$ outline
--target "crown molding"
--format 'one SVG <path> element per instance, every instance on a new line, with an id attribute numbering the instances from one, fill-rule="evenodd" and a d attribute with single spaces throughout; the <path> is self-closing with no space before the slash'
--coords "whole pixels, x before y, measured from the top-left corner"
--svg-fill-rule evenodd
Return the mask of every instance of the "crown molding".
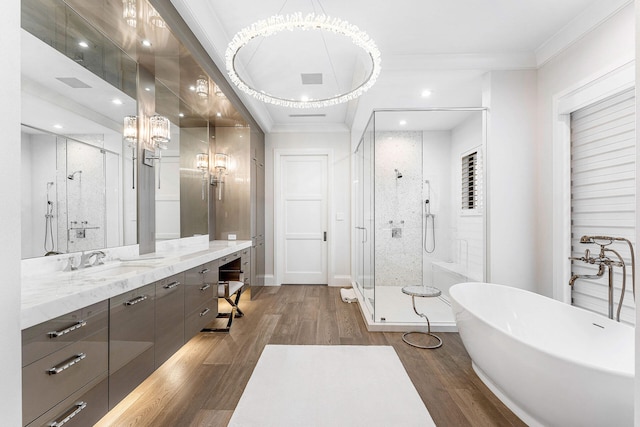
<path id="1" fill-rule="evenodd" d="M 600 25 L 626 7 L 634 4 L 634 0 L 609 0 L 603 1 L 595 2 L 539 47 L 535 51 L 537 66 L 539 68 Z"/>

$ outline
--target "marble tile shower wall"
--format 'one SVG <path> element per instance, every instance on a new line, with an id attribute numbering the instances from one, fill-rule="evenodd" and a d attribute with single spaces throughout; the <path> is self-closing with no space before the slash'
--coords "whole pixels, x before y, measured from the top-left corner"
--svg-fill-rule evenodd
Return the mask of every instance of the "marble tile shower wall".
<path id="1" fill-rule="evenodd" d="M 423 181 L 422 158 L 422 132 L 396 131 L 376 132 L 375 146 L 375 286 L 405 286 L 422 284 L 422 197 Z M 396 169 L 402 174 L 402 178 L 396 178 Z"/>
<path id="2" fill-rule="evenodd" d="M 105 176 L 104 169 L 105 165 L 104 156 L 99 148 L 69 140 L 64 143 L 58 143 L 58 169 L 67 173 L 58 173 L 58 190 L 66 193 L 66 197 L 58 193 L 58 248 L 64 252 L 73 252 L 105 247 Z"/>

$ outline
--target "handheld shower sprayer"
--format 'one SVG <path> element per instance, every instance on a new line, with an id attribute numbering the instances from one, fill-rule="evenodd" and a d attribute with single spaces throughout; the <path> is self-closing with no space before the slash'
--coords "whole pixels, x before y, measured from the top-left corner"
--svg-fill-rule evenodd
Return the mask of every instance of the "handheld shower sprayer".
<path id="1" fill-rule="evenodd" d="M 431 186 L 429 180 L 426 180 L 425 183 L 427 186 L 427 196 L 425 200 L 424 215 L 423 248 L 425 252 L 430 254 L 434 252 L 436 244 L 435 237 L 435 215 L 431 213 L 431 201 L 430 203 L 431 195 Z M 431 234 L 431 239 L 427 239 L 429 234 Z M 428 244 L 428 240 L 431 240 L 430 245 Z"/>

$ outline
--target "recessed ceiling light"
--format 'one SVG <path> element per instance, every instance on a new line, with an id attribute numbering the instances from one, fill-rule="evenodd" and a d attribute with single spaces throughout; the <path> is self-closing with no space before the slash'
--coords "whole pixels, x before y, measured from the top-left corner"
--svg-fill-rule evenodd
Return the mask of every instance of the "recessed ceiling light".
<path id="1" fill-rule="evenodd" d="M 112 100 L 112 103 L 116 105 L 122 105 L 123 103 L 120 99 L 116 98 Z"/>
<path id="2" fill-rule="evenodd" d="M 62 125 L 58 124 L 54 124 L 53 127 L 57 129 L 62 129 L 63 127 Z"/>
<path id="3" fill-rule="evenodd" d="M 222 115 L 219 111 L 218 113 L 216 113 L 217 118 L 218 117 L 222 117 Z"/>
<path id="4" fill-rule="evenodd" d="M 421 96 L 423 97 L 427 97 L 431 96 L 432 92 L 431 90 L 427 89 L 426 89 L 422 91 Z"/>
<path id="5" fill-rule="evenodd" d="M 407 121 L 405 120 L 400 120 L 399 124 L 402 126 L 406 125 L 407 123 Z"/>
<path id="6" fill-rule="evenodd" d="M 185 116 L 184 113 L 179 113 L 179 117 L 181 117 L 181 118 Z"/>
<path id="7" fill-rule="evenodd" d="M 147 47 L 151 47 L 152 45 L 152 44 L 149 40 L 145 39 L 146 40 L 142 40 L 142 42 L 141 42 L 143 46 Z"/>
<path id="8" fill-rule="evenodd" d="M 196 90 L 196 87 L 192 85 L 193 86 L 189 86 L 189 90 L 194 91 Z"/>
<path id="9" fill-rule="evenodd" d="M 149 87 L 145 87 L 145 89 L 144 90 L 148 92 L 152 91 L 151 90 L 151 88 Z"/>
<path id="10" fill-rule="evenodd" d="M 85 41 L 81 41 L 77 44 L 80 46 L 84 48 L 88 48 L 89 46 L 87 42 Z"/>

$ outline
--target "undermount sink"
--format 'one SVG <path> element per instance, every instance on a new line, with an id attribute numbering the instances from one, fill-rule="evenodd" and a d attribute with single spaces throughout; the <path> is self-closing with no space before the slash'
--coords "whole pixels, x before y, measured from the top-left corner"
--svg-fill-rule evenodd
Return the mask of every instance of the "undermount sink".
<path id="1" fill-rule="evenodd" d="M 143 264 L 139 263 L 120 263 L 108 264 L 100 266 L 85 268 L 80 274 L 83 276 L 95 278 L 104 278 L 129 274 L 134 273 L 141 273 L 155 267 L 154 265 Z"/>

